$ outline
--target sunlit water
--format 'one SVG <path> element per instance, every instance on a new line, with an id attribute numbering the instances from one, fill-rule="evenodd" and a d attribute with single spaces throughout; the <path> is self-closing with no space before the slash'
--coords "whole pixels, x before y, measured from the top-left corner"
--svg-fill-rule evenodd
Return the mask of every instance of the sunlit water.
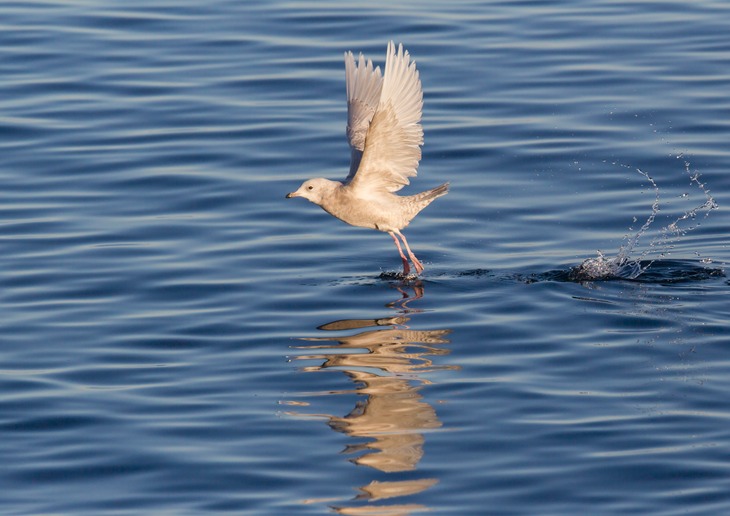
<path id="1" fill-rule="evenodd" d="M 727 262 L 730 195 L 730 9 L 725 2 L 339 2 L 216 1 L 194 4 L 154 0 L 126 2 L 20 2 L 0 4 L 0 432 L 0 513 L 5 514 L 485 514 L 722 514 L 730 512 L 730 378 Z M 363 52 L 381 66 L 388 39 L 403 42 L 418 64 L 425 94 L 423 161 L 407 195 L 449 181 L 452 190 L 423 211 L 404 232 L 427 271 L 420 279 L 399 277 L 400 259 L 388 235 L 344 225 L 310 204 L 286 201 L 283 196 L 309 177 L 344 178 L 348 163 L 343 52 Z"/>

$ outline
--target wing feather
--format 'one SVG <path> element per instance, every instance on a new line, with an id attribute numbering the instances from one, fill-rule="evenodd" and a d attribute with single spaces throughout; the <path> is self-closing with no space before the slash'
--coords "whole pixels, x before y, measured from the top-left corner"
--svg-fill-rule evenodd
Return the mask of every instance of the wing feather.
<path id="1" fill-rule="evenodd" d="M 359 166 L 364 147 L 367 132 L 378 105 L 382 90 L 383 80 L 379 66 L 374 68 L 371 60 L 366 60 L 364 56 L 360 53 L 357 65 L 352 52 L 346 52 L 345 57 L 347 102 L 348 110 L 348 119 L 346 132 L 351 151 L 351 161 L 350 172 L 346 182 L 352 178 Z"/>
<path id="2" fill-rule="evenodd" d="M 423 142 L 423 132 L 421 124 L 423 97 L 421 84 L 415 62 L 411 62 L 409 53 L 399 44 L 397 55 L 392 40 L 388 45 L 384 77 L 379 102 L 368 128 L 359 167 L 352 178 L 352 172 L 348 178 L 351 188 L 363 191 L 397 191 L 409 183 L 409 177 L 416 176 Z"/>

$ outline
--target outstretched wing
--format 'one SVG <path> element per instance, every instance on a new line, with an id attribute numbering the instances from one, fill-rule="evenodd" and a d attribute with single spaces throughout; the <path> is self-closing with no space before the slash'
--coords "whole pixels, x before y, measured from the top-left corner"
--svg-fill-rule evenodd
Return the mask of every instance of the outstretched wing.
<path id="1" fill-rule="evenodd" d="M 346 52 L 345 57 L 347 102 L 348 108 L 347 136 L 351 149 L 351 163 L 349 175 L 345 181 L 350 181 L 359 166 L 365 143 L 366 135 L 380 98 L 383 82 L 379 66 L 374 69 L 371 60 L 366 61 L 364 56 L 360 54 L 357 66 L 352 52 Z"/>
<path id="2" fill-rule="evenodd" d="M 382 91 L 378 105 L 367 132 L 362 158 L 355 174 L 349 181 L 351 188 L 362 191 L 397 191 L 409 183 L 409 177 L 416 176 L 421 154 L 420 147 L 423 143 L 423 132 L 421 124 L 423 97 L 419 74 L 407 51 L 399 44 L 397 55 L 392 40 L 388 45 Z"/>

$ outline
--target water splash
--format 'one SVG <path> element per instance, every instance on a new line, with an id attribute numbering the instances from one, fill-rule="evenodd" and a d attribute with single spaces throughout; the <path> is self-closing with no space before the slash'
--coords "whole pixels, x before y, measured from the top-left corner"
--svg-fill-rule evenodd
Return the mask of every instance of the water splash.
<path id="1" fill-rule="evenodd" d="M 701 182 L 699 172 L 691 169 L 689 161 L 684 160 L 685 173 L 690 177 L 690 185 L 700 190 L 704 195 L 705 199 L 704 203 L 688 211 L 661 230 L 660 236 L 655 239 L 658 243 L 664 246 L 661 256 L 663 257 L 668 256 L 675 243 L 683 236 L 689 232 L 694 230 L 701 225 L 702 221 L 708 217 L 711 211 L 717 209 L 718 205 L 712 196 L 705 183 Z M 683 226 L 684 221 L 694 221 L 684 228 Z M 704 215 L 698 220 L 698 215 L 704 211 Z M 689 197 L 689 193 L 684 193 L 681 197 Z M 683 159 L 683 155 L 679 154 L 676 159 Z"/>
<path id="2" fill-rule="evenodd" d="M 686 234 L 700 226 L 701 222 L 708 217 L 710 212 L 718 207 L 705 183 L 701 182 L 699 172 L 691 169 L 690 161 L 684 160 L 684 169 L 690 180 L 690 186 L 700 190 L 705 198 L 703 203 L 689 210 L 659 230 L 659 234 L 650 242 L 649 246 L 635 257 L 631 256 L 638 248 L 639 240 L 649 229 L 660 211 L 660 193 L 658 185 L 648 173 L 638 168 L 633 169 L 645 177 L 654 191 L 655 197 L 650 214 L 639 230 L 632 235 L 627 235 L 616 256 L 609 257 L 599 250 L 597 257 L 588 259 L 569 271 L 569 278 L 574 281 L 588 281 L 610 279 L 635 279 L 645 272 L 658 259 L 668 257 L 679 239 Z M 685 192 L 679 197 L 688 199 L 691 195 Z M 633 168 L 619 163 L 612 163 L 628 169 Z M 704 216 L 698 221 L 698 215 L 703 212 Z M 679 154 L 676 159 L 685 159 Z M 655 254 L 655 258 L 650 258 L 649 254 Z M 712 261 L 703 260 L 704 264 Z M 688 225 L 685 221 L 691 221 Z"/>

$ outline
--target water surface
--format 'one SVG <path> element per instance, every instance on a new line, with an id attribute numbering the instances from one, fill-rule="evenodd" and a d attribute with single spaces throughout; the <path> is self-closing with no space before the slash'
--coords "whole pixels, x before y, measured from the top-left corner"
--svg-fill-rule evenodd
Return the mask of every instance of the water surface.
<path id="1" fill-rule="evenodd" d="M 730 10 L 724 2 L 405 2 L 211 2 L 198 6 L 155 0 L 144 2 L 20 2 L 0 4 L 0 314 L 0 512 L 4 514 L 421 514 L 720 514 L 730 511 L 730 371 L 727 296 L 730 110 Z M 283 198 L 306 178 L 346 176 L 344 51 L 364 52 L 382 66 L 388 39 L 404 43 L 418 64 L 425 93 L 423 161 L 408 194 L 451 181 L 451 192 L 421 212 L 405 233 L 427 270 L 419 281 L 402 281 L 396 248 L 385 234 L 346 226 L 307 202 Z M 624 252 L 645 270 L 633 278 L 575 278 L 569 271 L 600 252 L 610 260 Z"/>

